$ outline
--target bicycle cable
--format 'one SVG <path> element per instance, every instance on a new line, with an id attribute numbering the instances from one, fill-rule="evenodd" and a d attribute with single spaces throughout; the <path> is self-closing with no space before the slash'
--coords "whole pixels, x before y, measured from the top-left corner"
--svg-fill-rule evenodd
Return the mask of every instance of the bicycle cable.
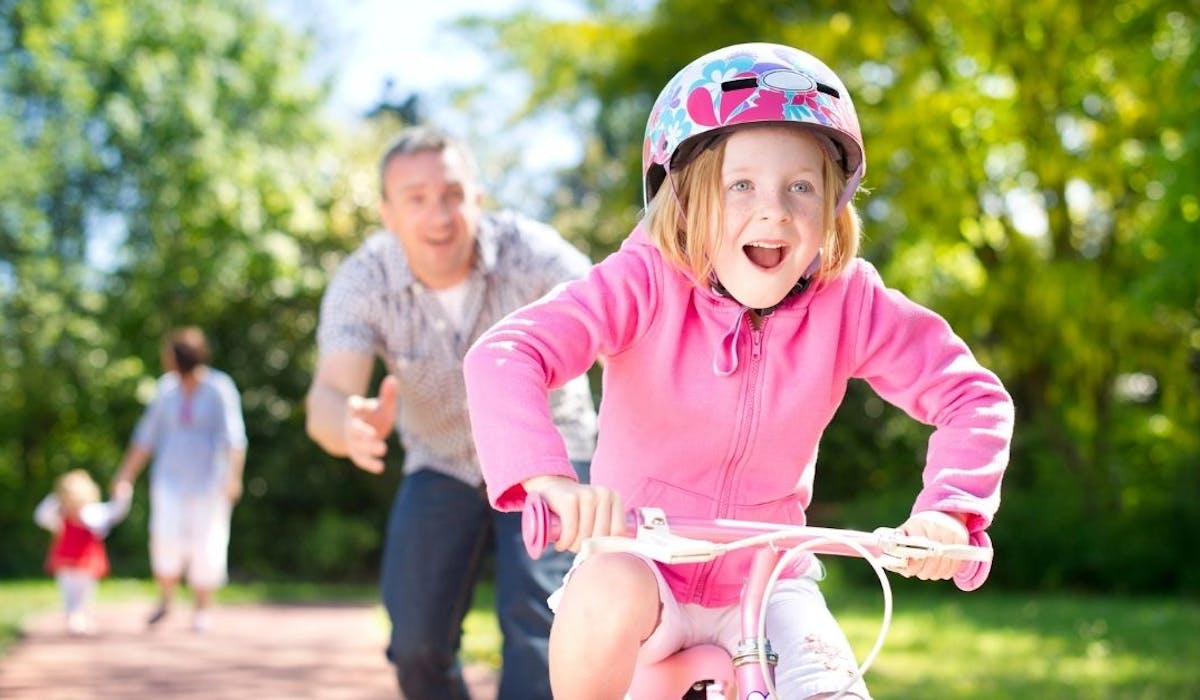
<path id="1" fill-rule="evenodd" d="M 847 684 L 828 700 L 836 700 L 842 697 L 863 677 L 882 649 L 891 622 L 893 607 L 892 590 L 885 569 L 875 556 L 863 545 L 848 537 L 844 538 L 828 533 L 822 537 L 789 548 L 780 558 L 770 575 L 764 589 L 758 624 L 758 637 L 766 639 L 766 621 L 771 591 L 775 588 L 784 570 L 803 554 L 812 554 L 811 550 L 826 542 L 835 542 L 849 547 L 858 553 L 871 566 L 880 582 L 883 598 L 883 614 L 879 632 L 873 646 Z M 786 530 L 754 536 L 726 544 L 723 548 L 729 550 L 755 546 L 784 538 L 790 533 Z M 778 692 L 772 679 L 767 658 L 765 645 L 758 645 L 758 663 L 763 679 L 772 697 L 778 696 Z"/>

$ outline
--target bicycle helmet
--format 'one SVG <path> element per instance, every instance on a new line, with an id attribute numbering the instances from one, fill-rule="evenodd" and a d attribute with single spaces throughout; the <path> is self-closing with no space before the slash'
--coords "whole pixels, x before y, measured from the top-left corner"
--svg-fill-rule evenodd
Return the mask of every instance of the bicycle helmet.
<path id="1" fill-rule="evenodd" d="M 778 122 L 804 124 L 827 137 L 838 152 L 833 154 L 846 176 L 846 186 L 836 206 L 838 212 L 852 199 L 865 172 L 865 153 L 858 119 L 848 91 L 837 75 L 818 58 L 793 47 L 768 43 L 745 43 L 718 49 L 691 62 L 672 78 L 657 97 L 646 126 L 642 161 L 644 205 L 648 205 L 672 169 L 681 168 L 705 148 L 715 144 L 728 127 L 741 124 Z"/>

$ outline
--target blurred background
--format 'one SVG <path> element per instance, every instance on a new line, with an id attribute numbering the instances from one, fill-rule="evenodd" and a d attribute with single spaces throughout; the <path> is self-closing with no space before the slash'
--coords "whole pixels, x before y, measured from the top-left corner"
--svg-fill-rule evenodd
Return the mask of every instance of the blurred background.
<path id="1" fill-rule="evenodd" d="M 439 3 L 317 0 L 0 0 L 0 578 L 39 577 L 47 540 L 30 516 L 57 474 L 83 466 L 106 485 L 160 372 L 157 348 L 169 327 L 197 323 L 211 336 L 215 366 L 230 373 L 242 391 L 250 442 L 244 499 L 235 511 L 230 563 L 234 578 L 372 582 L 398 469 L 376 478 L 322 453 L 304 434 L 303 397 L 313 370 L 318 301 L 333 269 L 376 226 L 377 160 L 389 138 L 405 123 L 432 121 L 467 139 L 479 156 L 492 203 L 547 219 L 597 261 L 634 226 L 640 206 L 639 161 L 645 120 L 656 93 L 682 65 L 716 47 L 750 39 L 794 44 L 823 58 L 843 77 L 856 101 L 866 138 L 865 255 L 892 285 L 943 314 L 1015 396 L 1018 419 L 1013 453 L 993 534 L 999 559 L 988 586 L 1017 591 L 1090 591 L 1190 597 L 1200 594 L 1200 561 L 1189 550 L 1200 530 L 1200 7 L 1196 0 L 887 2 L 663 0 Z M 918 488 L 927 430 L 856 385 L 822 445 L 813 522 L 868 527 L 902 521 Z M 108 539 L 118 575 L 147 575 L 145 479 L 129 520 Z"/>

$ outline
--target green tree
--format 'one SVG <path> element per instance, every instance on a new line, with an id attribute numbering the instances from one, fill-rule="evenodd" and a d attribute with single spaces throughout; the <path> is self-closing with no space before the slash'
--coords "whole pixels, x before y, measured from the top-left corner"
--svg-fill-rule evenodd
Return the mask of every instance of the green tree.
<path id="1" fill-rule="evenodd" d="M 593 12 L 581 20 L 547 20 L 527 11 L 497 20 L 473 19 L 461 26 L 505 57 L 507 68 L 530 76 L 532 88 L 525 114 L 557 109 L 574 120 L 586 144 L 584 161 L 565 176 L 557 200 L 559 225 L 599 254 L 614 247 L 632 227 L 640 205 L 640 150 L 645 119 L 656 93 L 680 67 L 708 50 L 739 41 L 774 41 L 799 46 L 826 59 L 845 80 L 860 112 L 869 163 L 861 207 L 866 223 L 865 254 L 893 285 L 944 314 L 984 361 L 1000 374 L 1018 402 L 1017 434 L 996 535 L 1004 562 L 993 577 L 1010 583 L 1169 590 L 1196 588 L 1200 568 L 1179 555 L 1200 525 L 1197 426 L 1200 422 L 1200 247 L 1193 232 L 1200 214 L 1194 93 L 1200 80 L 1197 31 L 1200 3 L 1141 0 L 1106 7 L 1074 0 L 931 3 L 758 2 L 736 3 L 662 0 L 647 11 L 619 2 L 589 2 Z M 817 497 L 830 514 L 872 520 L 902 518 L 916 488 L 926 428 L 915 425 L 856 385 L 825 442 Z"/>
<path id="2" fill-rule="evenodd" d="M 0 1 L 0 196 L 0 394 L 0 528 L 7 536 L 0 554 L 0 575 L 38 570 L 45 539 L 29 522 L 33 505 L 60 472 L 82 465 L 107 482 L 158 373 L 158 346 L 169 327 L 192 322 L 206 329 L 215 348 L 215 365 L 230 372 L 242 390 L 250 441 L 246 496 L 234 516 L 233 565 L 251 574 L 365 574 L 374 564 L 381 522 L 392 490 L 323 455 L 303 434 L 302 400 L 311 372 L 317 306 L 329 272 L 371 218 L 377 133 L 351 140 L 320 118 L 326 89 L 305 76 L 310 43 L 282 25 L 257 0 L 215 0 L 199 3 L 135 0 Z M 119 571 L 145 571 L 145 480 L 129 520 L 109 541 Z"/>

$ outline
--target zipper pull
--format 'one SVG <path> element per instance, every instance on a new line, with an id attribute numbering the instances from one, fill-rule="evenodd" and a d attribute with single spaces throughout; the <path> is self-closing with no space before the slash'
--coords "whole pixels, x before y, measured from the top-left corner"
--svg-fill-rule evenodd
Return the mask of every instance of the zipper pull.
<path id="1" fill-rule="evenodd" d="M 721 341 L 716 355 L 713 359 L 713 371 L 716 376 L 725 377 L 732 375 L 738 369 L 739 361 L 737 351 L 737 347 L 739 332 L 747 312 L 739 313 L 734 322 Z"/>

